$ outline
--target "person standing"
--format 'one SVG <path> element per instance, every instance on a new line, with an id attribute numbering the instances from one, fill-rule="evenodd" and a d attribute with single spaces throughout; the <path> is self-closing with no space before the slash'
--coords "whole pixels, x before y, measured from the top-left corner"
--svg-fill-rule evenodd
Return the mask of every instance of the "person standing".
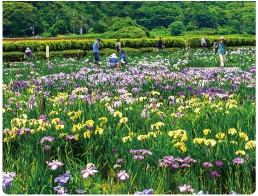
<path id="1" fill-rule="evenodd" d="M 94 63 L 97 65 L 98 65 L 100 61 L 100 57 L 99 53 L 100 43 L 101 39 L 100 38 L 96 38 L 98 39 L 93 43 L 93 47 L 94 61 L 95 59 Z"/>
<path id="2" fill-rule="evenodd" d="M 217 49 L 218 55 L 219 53 L 221 67 L 224 67 L 226 60 L 226 40 L 223 35 L 222 37 L 221 35 L 220 40 L 220 42 L 216 44 L 218 45 L 216 46 L 218 50 Z"/>
<path id="3" fill-rule="evenodd" d="M 162 38 L 161 36 L 158 42 L 157 41 L 157 46 L 158 50 L 162 50 L 164 48 Z"/>
<path id="4" fill-rule="evenodd" d="M 206 38 L 204 36 L 201 40 L 201 45 L 204 49 L 206 46 Z"/>
<path id="5" fill-rule="evenodd" d="M 117 53 L 119 53 L 121 49 L 121 44 L 120 39 L 117 39 L 115 46 L 116 47 Z"/>

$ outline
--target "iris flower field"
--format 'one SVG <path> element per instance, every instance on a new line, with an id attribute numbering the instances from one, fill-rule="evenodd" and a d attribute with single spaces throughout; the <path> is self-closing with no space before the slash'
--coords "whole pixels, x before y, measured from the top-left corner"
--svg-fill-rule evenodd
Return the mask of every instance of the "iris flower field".
<path id="1" fill-rule="evenodd" d="M 256 111 L 255 96 L 256 82 L 255 49 L 240 48 L 228 52 L 226 65 L 221 69 L 218 55 L 209 49 L 173 50 L 155 51 L 151 53 L 127 54 L 128 64 L 117 69 L 106 66 L 106 56 L 101 56 L 102 63 L 98 66 L 93 64 L 93 56 L 87 56 L 81 59 L 56 57 L 47 62 L 43 59 L 3 63 L 2 96 L 2 171 L 2 188 L 5 194 L 251 194 L 255 192 L 256 182 Z"/>

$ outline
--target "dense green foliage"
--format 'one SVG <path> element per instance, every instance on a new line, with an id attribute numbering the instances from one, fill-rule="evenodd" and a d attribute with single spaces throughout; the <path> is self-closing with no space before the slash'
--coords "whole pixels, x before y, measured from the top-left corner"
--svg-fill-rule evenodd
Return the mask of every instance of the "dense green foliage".
<path id="1" fill-rule="evenodd" d="M 183 2 L 159 1 L 100 1 L 46 1 L 12 2 L 3 2 L 3 37 L 27 37 L 33 35 L 47 37 L 56 36 L 59 34 L 67 34 L 104 33 L 105 38 L 126 37 L 145 37 L 163 34 L 164 32 L 171 33 L 171 25 L 175 22 L 181 22 L 188 33 L 209 35 L 214 34 L 255 34 L 255 18 L 256 10 L 254 1 L 221 2 L 221 1 L 211 2 L 181 1 Z"/>

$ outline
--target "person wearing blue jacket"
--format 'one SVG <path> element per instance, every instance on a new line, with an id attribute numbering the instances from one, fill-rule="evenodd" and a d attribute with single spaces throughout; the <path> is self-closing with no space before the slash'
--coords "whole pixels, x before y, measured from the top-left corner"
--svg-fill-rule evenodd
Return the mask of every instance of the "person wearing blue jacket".
<path id="1" fill-rule="evenodd" d="M 93 43 L 93 50 L 94 58 L 95 62 L 93 62 L 97 65 L 98 65 L 100 61 L 100 57 L 99 53 L 100 43 L 101 39 L 100 38 L 96 38 L 98 39 Z"/>
<path id="2" fill-rule="evenodd" d="M 124 50 L 121 50 L 121 54 L 120 61 L 122 65 L 125 65 L 126 63 L 126 55 Z"/>
<path id="3" fill-rule="evenodd" d="M 220 40 L 220 41 L 221 42 L 217 43 L 217 53 L 219 54 L 221 67 L 224 67 L 226 60 L 226 52 L 227 54 L 226 47 L 226 40 L 223 35 L 222 37 L 221 35 Z"/>

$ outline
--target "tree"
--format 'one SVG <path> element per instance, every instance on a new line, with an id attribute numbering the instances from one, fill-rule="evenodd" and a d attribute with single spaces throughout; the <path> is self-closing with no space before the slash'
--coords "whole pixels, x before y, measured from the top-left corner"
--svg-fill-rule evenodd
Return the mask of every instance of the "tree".
<path id="1" fill-rule="evenodd" d="M 203 7 L 196 13 L 197 14 L 193 17 L 194 18 L 192 19 L 197 21 L 197 26 L 200 28 L 204 28 L 202 27 L 209 28 L 215 28 L 216 26 L 216 20 L 215 20 L 216 18 L 211 12 Z"/>
<path id="2" fill-rule="evenodd" d="M 34 26 L 34 30 L 36 30 L 38 25 L 37 23 L 36 16 L 36 9 L 31 4 L 22 2 L 3 2 L 3 31 L 3 35 L 8 35 L 12 37 L 21 36 L 33 36 L 32 31 L 30 27 Z"/>
<path id="3" fill-rule="evenodd" d="M 255 2 L 251 1 L 232 2 L 210 1 L 206 2 L 200 1 L 196 2 L 186 1 L 181 2 L 171 1 L 122 1 L 124 2 L 114 1 L 111 2 L 105 1 L 16 1 L 3 1 L 3 35 L 11 37 L 32 36 L 32 31 L 30 27 L 34 27 L 35 34 L 54 35 L 68 33 L 79 33 L 81 29 L 84 32 L 103 33 L 107 31 L 114 32 L 124 27 L 138 27 L 145 31 L 154 29 L 161 26 L 168 30 L 168 33 L 164 31 L 163 35 L 169 34 L 170 29 L 169 25 L 177 21 L 181 21 L 188 31 L 193 31 L 197 33 L 210 29 L 215 29 L 209 33 L 220 31 L 239 33 L 255 34 L 256 18 L 256 11 Z M 180 28 L 178 33 L 178 29 L 173 29 L 173 33 L 179 34 L 184 31 Z"/>
<path id="4" fill-rule="evenodd" d="M 57 36 L 59 34 L 66 34 L 68 31 L 67 26 L 64 20 L 60 19 L 62 20 L 58 20 L 49 30 L 49 31 L 51 34 L 51 36 Z"/>
<path id="5" fill-rule="evenodd" d="M 127 27 L 123 27 L 120 29 L 116 31 L 108 31 L 103 34 L 103 36 L 104 36 L 108 38 L 142 38 L 146 37 L 146 32 L 142 29 L 138 27 L 133 26 L 129 26 Z"/>
<path id="6" fill-rule="evenodd" d="M 124 27 L 133 26 L 137 26 L 136 23 L 136 21 L 131 19 L 130 17 L 118 18 L 120 17 L 114 17 L 112 20 L 112 25 L 107 29 L 109 30 L 116 31 Z"/>
<path id="7" fill-rule="evenodd" d="M 171 28 L 171 35 L 174 35 L 175 36 L 183 34 L 185 30 L 185 28 L 184 24 L 180 21 L 177 21 L 170 24 L 172 25 L 168 26 Z"/>

